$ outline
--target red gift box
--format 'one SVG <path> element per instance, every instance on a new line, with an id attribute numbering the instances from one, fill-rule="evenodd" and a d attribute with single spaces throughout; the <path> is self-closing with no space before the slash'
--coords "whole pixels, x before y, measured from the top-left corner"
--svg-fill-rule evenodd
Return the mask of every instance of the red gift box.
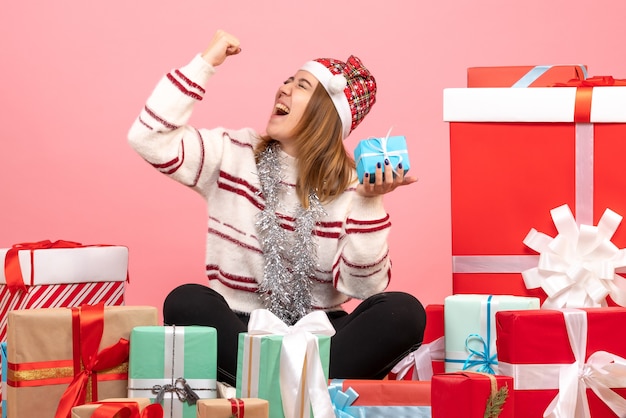
<path id="1" fill-rule="evenodd" d="M 515 403 L 515 415 L 522 417 L 542 417 L 545 410 L 558 395 L 558 400 L 563 401 L 571 395 L 570 400 L 581 409 L 587 401 L 591 412 L 583 416 L 602 417 L 626 417 L 626 360 L 626 338 L 616 337 L 616 332 L 620 332 L 626 320 L 626 309 L 619 307 L 596 308 L 553 310 L 504 311 L 496 313 L 497 346 L 500 372 L 514 377 Z M 600 393 L 617 398 L 610 401 L 616 403 L 617 413 L 612 412 L 591 387 L 600 388 Z M 578 416 L 571 410 L 561 408 L 563 418 Z M 614 388 L 603 387 L 609 377 L 612 381 L 607 386 Z M 578 390 L 587 397 L 578 398 Z"/>
<path id="2" fill-rule="evenodd" d="M 566 82 L 572 79 L 582 80 L 587 78 L 587 68 L 583 65 L 549 65 L 545 66 L 506 66 L 484 67 L 471 67 L 467 69 L 467 87 L 548 87 L 560 82 Z"/>
<path id="3" fill-rule="evenodd" d="M 444 339 L 444 304 L 432 304 L 426 306 L 425 310 L 426 314 L 426 325 L 424 333 L 423 343 L 418 350 L 410 353 L 398 363 L 394 367 L 388 376 L 390 380 L 430 380 L 434 373 L 444 373 L 444 367 L 445 348 Z"/>
<path id="4" fill-rule="evenodd" d="M 566 204 L 574 210 L 577 224 L 595 225 L 607 207 L 620 214 L 626 214 L 626 178 L 616 172 L 626 151 L 626 114 L 622 110 L 626 105 L 626 87 L 592 87 L 521 88 L 469 88 L 444 90 L 444 120 L 450 122 L 453 281 L 453 293 L 502 294 L 539 297 L 543 302 L 547 296 L 541 289 L 527 290 L 520 272 L 537 266 L 539 256 L 522 242 L 532 227 L 554 237 L 557 232 L 550 216 L 550 209 Z M 626 246 L 626 228 L 622 225 L 616 231 L 612 241 L 620 248 Z"/>
<path id="5" fill-rule="evenodd" d="M 431 396 L 432 408 L 432 418 L 481 418 L 488 417 L 509 418 L 514 417 L 513 378 L 509 376 L 497 375 L 466 371 L 457 372 L 434 375 L 432 379 L 432 392 Z M 499 415 L 485 414 L 490 400 L 494 396 L 498 396 L 498 391 L 503 401 Z M 525 418 L 535 418 L 530 415 L 519 415 Z"/>
<path id="6" fill-rule="evenodd" d="M 0 257 L 4 268 L 0 270 L 0 342 L 6 341 L 7 312 L 17 309 L 72 307 L 103 302 L 108 306 L 124 305 L 125 283 L 128 277 L 128 248 L 123 246 L 105 245 L 85 245 L 75 242 L 59 240 L 54 242 L 48 240 L 38 242 L 17 244 L 8 249 L 0 249 Z"/>

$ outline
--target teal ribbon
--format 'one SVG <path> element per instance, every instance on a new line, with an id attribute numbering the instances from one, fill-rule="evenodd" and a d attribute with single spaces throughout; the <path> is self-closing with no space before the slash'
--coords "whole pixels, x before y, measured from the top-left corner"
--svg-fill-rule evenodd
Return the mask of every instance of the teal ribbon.
<path id="1" fill-rule="evenodd" d="M 337 418 L 359 418 L 359 416 L 351 413 L 349 409 L 353 402 L 357 399 L 359 395 L 352 387 L 348 387 L 345 393 L 342 389 L 342 384 L 343 380 L 336 379 L 330 382 L 329 392 L 333 409 Z"/>
<path id="2" fill-rule="evenodd" d="M 468 370 L 476 367 L 476 371 L 484 373 L 495 374 L 495 371 L 492 367 L 492 365 L 497 365 L 497 353 L 490 354 L 489 342 L 489 330 L 488 332 L 488 340 L 486 341 L 478 334 L 470 334 L 467 338 L 465 344 L 467 349 L 470 353 L 463 366 L 463 370 Z M 469 346 L 469 341 L 472 339 L 477 339 L 482 343 L 483 349 L 482 351 L 473 349 Z"/>
<path id="3" fill-rule="evenodd" d="M 491 339 L 491 302 L 494 295 L 489 295 L 487 299 L 486 326 L 486 341 L 481 335 L 473 333 L 466 338 L 465 345 L 466 349 L 470 354 L 464 362 L 462 370 L 477 368 L 476 371 L 491 374 L 495 374 L 495 372 L 491 365 L 497 365 L 497 353 L 491 353 L 490 345 Z M 471 348 L 469 342 L 474 339 L 477 339 L 482 345 L 482 351 Z"/>
<path id="4" fill-rule="evenodd" d="M 400 417 L 423 418 L 432 418 L 431 406 L 382 406 L 377 405 L 371 406 L 352 406 L 353 402 L 357 399 L 359 395 L 352 387 L 349 387 L 343 392 L 343 379 L 332 379 L 329 386 L 329 391 L 336 418 L 396 418 Z"/>

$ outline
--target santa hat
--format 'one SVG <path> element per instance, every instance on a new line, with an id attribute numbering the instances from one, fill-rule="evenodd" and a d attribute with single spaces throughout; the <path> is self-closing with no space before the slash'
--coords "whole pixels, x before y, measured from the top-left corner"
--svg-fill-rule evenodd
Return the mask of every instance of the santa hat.
<path id="1" fill-rule="evenodd" d="M 332 100 L 341 119 L 343 128 L 343 138 L 345 139 L 349 134 L 363 119 L 369 112 L 376 99 L 376 81 L 368 70 L 357 57 L 351 55 L 345 63 L 336 59 L 322 58 L 306 62 L 301 69 L 309 72 L 314 75 L 325 88 Z"/>

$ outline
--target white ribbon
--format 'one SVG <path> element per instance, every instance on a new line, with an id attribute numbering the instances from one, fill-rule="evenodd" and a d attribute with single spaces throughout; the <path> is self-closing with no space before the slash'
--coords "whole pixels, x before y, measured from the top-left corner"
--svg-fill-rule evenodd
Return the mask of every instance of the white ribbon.
<path id="1" fill-rule="evenodd" d="M 396 380 L 402 380 L 406 375 L 413 365 L 414 369 L 412 376 L 412 380 L 428 381 L 432 379 L 433 373 L 432 361 L 443 361 L 445 356 L 445 337 L 440 337 L 430 343 L 423 344 L 416 350 L 410 353 L 397 363 L 390 372 L 396 374 Z"/>
<path id="2" fill-rule="evenodd" d="M 248 327 L 248 334 L 257 336 L 262 335 L 283 335 L 280 362 L 280 388 L 285 418 L 297 418 L 308 417 L 312 407 L 314 417 L 333 417 L 334 414 L 326 380 L 319 355 L 319 349 L 317 339 L 314 334 L 332 336 L 336 333 L 325 312 L 315 311 L 305 316 L 292 326 L 288 326 L 267 309 L 257 309 L 252 312 Z"/>
<path id="3" fill-rule="evenodd" d="M 513 377 L 515 390 L 528 390 L 559 389 L 558 393 L 543 413 L 543 418 L 586 418 L 591 417 L 586 391 L 590 387 L 598 397 L 619 417 L 626 416 L 626 400 L 610 388 L 626 387 L 626 359 L 604 351 L 595 352 L 585 361 L 587 338 L 587 314 L 584 310 L 574 309 L 562 309 L 570 344 L 575 359 L 574 363 L 557 365 L 551 364 L 540 365 L 536 364 L 520 364 L 500 363 L 500 372 Z"/>
<path id="4" fill-rule="evenodd" d="M 567 204 L 551 210 L 551 215 L 558 232 L 557 236 L 553 238 L 532 228 L 524 240 L 524 244 L 540 253 L 538 266 L 522 272 L 525 285 L 530 289 L 541 287 L 548 296 L 541 308 L 565 308 L 598 307 L 607 306 L 606 298 L 609 294 L 614 301 L 621 306 L 626 306 L 626 279 L 616 274 L 616 269 L 626 266 L 626 250 L 617 248 L 610 240 L 622 220 L 622 216 L 607 208 L 597 226 L 583 225 L 578 226 Z"/>

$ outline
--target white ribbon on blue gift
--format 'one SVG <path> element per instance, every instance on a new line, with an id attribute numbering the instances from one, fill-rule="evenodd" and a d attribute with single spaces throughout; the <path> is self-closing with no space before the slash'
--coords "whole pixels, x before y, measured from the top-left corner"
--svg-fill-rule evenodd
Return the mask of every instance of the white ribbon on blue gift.
<path id="1" fill-rule="evenodd" d="M 510 87 L 514 88 L 524 88 L 528 87 L 541 76 L 551 68 L 554 67 L 551 65 L 547 66 L 535 66 L 530 70 L 522 77 L 515 83 Z M 584 79 L 588 78 L 586 69 L 584 65 L 578 65 L 578 67 L 582 69 Z"/>
<path id="2" fill-rule="evenodd" d="M 252 311 L 248 327 L 248 334 L 252 336 L 273 335 L 283 335 L 280 359 L 280 376 L 279 380 L 283 411 L 285 418 L 297 418 L 308 417 L 311 408 L 315 417 L 330 417 L 334 415 L 325 375 L 321 362 L 316 334 L 330 336 L 334 335 L 335 331 L 326 314 L 321 311 L 314 311 L 301 318 L 296 324 L 289 326 L 282 321 L 267 309 L 257 309 Z"/>
<path id="3" fill-rule="evenodd" d="M 336 418 L 397 418 L 401 417 L 422 418 L 432 418 L 432 410 L 431 406 L 381 406 L 377 405 L 371 406 L 354 406 L 353 404 L 359 395 L 352 387 L 349 387 L 343 392 L 343 379 L 332 379 L 328 388 Z"/>
<path id="4" fill-rule="evenodd" d="M 610 388 L 626 388 L 626 359 L 604 351 L 597 351 L 592 353 L 585 362 L 587 347 L 587 312 L 580 309 L 560 309 L 563 313 L 568 337 L 575 360 L 572 364 L 512 364 L 502 361 L 499 366 L 501 374 L 513 377 L 515 391 L 558 389 L 558 393 L 543 413 L 543 417 L 550 418 L 585 418 L 591 416 L 586 391 L 589 387 L 618 417 L 626 416 L 626 400 Z"/>
<path id="5" fill-rule="evenodd" d="M 480 333 L 470 333 L 466 339 L 465 344 L 466 352 L 462 352 L 446 351 L 445 363 L 456 364 L 463 364 L 462 370 L 469 370 L 492 374 L 498 374 L 498 367 L 495 332 L 495 313 L 498 309 L 498 300 L 493 298 L 493 295 L 488 295 L 481 303 L 480 327 L 481 327 Z M 478 342 L 478 348 L 474 342 L 474 341 Z"/>
<path id="6" fill-rule="evenodd" d="M 391 157 L 398 157 L 398 164 L 391 167 L 394 174 L 398 175 L 397 166 L 403 162 L 403 156 L 408 156 L 408 151 L 404 150 L 388 151 L 388 142 L 392 128 L 390 128 L 385 137 L 370 137 L 366 143 L 373 151 L 360 154 L 355 163 L 358 166 L 362 159 L 372 157 L 376 157 L 382 155 L 384 160 L 389 160 L 391 163 Z M 374 146 L 375 142 L 379 144 L 379 146 Z"/>

